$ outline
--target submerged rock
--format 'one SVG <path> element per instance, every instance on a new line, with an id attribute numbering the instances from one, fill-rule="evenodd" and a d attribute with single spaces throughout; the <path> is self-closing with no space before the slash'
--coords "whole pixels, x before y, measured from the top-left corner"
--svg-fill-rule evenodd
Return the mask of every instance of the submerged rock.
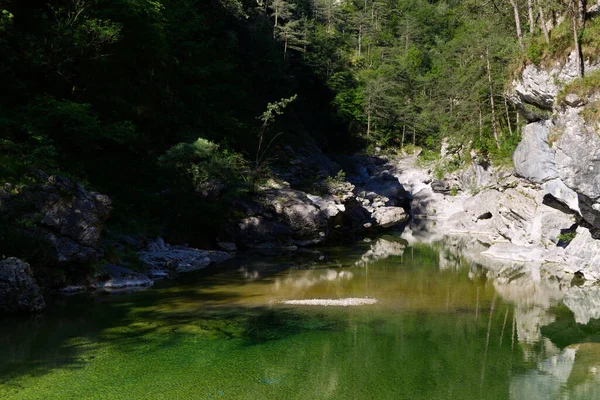
<path id="1" fill-rule="evenodd" d="M 106 264 L 101 267 L 94 277 L 94 282 L 91 287 L 98 289 L 117 289 L 140 286 L 150 286 L 154 283 L 147 275 L 122 267 L 110 264 Z"/>
<path id="2" fill-rule="evenodd" d="M 33 274 L 30 265 L 16 258 L 12 257 L 4 260 L 0 260 L 0 314 L 5 313 L 30 312 L 39 311 L 46 307 L 40 288 L 33 278 Z"/>

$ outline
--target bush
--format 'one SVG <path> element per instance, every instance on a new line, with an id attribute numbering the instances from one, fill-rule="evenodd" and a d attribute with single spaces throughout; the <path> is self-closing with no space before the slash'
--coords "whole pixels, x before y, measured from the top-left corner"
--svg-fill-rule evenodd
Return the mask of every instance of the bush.
<path id="1" fill-rule="evenodd" d="M 247 167 L 246 163 L 241 155 L 224 150 L 220 150 L 218 145 L 200 137 L 193 143 L 181 143 L 174 146 L 159 158 L 159 163 L 171 181 L 184 191 L 192 191 L 204 197 L 215 196 L 220 194 L 226 189 L 246 179 L 247 173 Z"/>

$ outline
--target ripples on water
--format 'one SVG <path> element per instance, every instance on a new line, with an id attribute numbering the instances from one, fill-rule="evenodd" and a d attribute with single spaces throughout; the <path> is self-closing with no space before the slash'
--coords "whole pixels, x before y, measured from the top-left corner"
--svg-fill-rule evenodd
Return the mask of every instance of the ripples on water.
<path id="1" fill-rule="evenodd" d="M 389 236 L 350 247 L 326 248 L 283 256 L 246 257 L 196 274 L 185 275 L 176 282 L 165 281 L 148 290 L 134 293 L 83 295 L 56 298 L 49 313 L 28 318 L 3 319 L 0 328 L 0 399 L 520 399 L 600 399 L 600 287 L 579 287 L 553 278 L 534 280 L 523 273 L 492 279 L 483 267 L 466 261 L 451 240 L 431 245 L 408 243 L 396 237 Z M 282 301 L 309 299 L 345 299 L 349 298 L 377 299 L 377 303 L 346 307 L 286 305 Z"/>

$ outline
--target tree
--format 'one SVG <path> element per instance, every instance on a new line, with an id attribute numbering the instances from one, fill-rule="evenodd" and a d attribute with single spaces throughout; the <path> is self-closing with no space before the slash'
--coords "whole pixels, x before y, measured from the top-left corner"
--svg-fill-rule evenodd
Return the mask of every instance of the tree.
<path id="1" fill-rule="evenodd" d="M 271 0 L 268 6 L 269 10 L 270 8 L 272 12 L 271 16 L 274 18 L 273 32 L 274 38 L 276 35 L 277 29 L 281 22 L 282 21 L 286 21 L 291 18 L 296 7 L 295 4 L 288 3 L 286 0 Z"/>
<path id="2" fill-rule="evenodd" d="M 299 51 L 306 51 L 302 46 L 307 42 L 303 38 L 304 34 L 305 34 L 300 22 L 296 20 L 292 20 L 283 25 L 280 24 L 277 28 L 276 36 L 281 42 L 282 40 L 284 46 L 283 51 L 284 58 L 286 58 L 288 48 Z"/>

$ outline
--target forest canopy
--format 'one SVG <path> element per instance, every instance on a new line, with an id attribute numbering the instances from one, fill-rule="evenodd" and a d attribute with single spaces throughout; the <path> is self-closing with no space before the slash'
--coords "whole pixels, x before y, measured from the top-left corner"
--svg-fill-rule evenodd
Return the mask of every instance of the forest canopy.
<path id="1" fill-rule="evenodd" d="M 106 193 L 122 204 L 121 210 L 159 210 L 163 187 L 187 185 L 191 191 L 209 193 L 207 170 L 227 176 L 230 181 L 244 181 L 259 158 L 267 163 L 280 143 L 300 143 L 311 138 L 329 153 L 414 146 L 437 150 L 443 137 L 450 138 L 453 146 L 474 148 L 486 157 L 507 157 L 519 140 L 518 115 L 506 96 L 506 82 L 527 61 L 542 62 L 550 53 L 580 45 L 589 52 L 589 37 L 594 31 L 579 14 L 581 1 L 529 0 L 277 0 L 0 0 L 0 75 L 3 79 L 0 97 L 0 182 L 24 183 L 35 179 L 35 170 L 68 175 Z M 266 127 L 261 120 L 269 106 L 290 98 L 296 99 Z M 569 18 L 551 34 L 548 29 L 562 15 L 572 15 L 575 41 L 562 31 L 570 32 Z M 269 141 L 281 134 L 264 155 L 263 139 Z M 191 179 L 182 184 L 180 179 L 172 179 L 174 170 Z"/>

